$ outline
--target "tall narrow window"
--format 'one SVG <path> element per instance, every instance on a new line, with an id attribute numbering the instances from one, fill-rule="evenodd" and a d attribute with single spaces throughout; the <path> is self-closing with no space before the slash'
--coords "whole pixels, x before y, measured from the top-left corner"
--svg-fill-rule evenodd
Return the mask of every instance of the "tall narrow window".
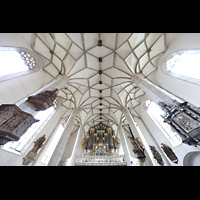
<path id="1" fill-rule="evenodd" d="M 20 52 L 16 51 L 12 50 L 14 51 L 0 51 L 0 76 L 4 76 L 6 75 L 15 73 L 32 69 L 35 67 L 36 63 L 33 57 L 29 54 L 23 51 Z"/>
<path id="2" fill-rule="evenodd" d="M 164 111 L 162 111 L 160 107 L 150 100 L 146 100 L 145 103 L 146 109 L 147 107 L 147 112 L 154 121 L 159 128 L 160 128 L 164 135 L 169 141 L 173 147 L 177 146 L 182 143 L 182 139 L 181 138 L 178 134 L 178 133 L 172 130 L 169 124 L 163 122 L 163 117 L 162 119 L 161 115 L 164 115 Z"/>
<path id="3" fill-rule="evenodd" d="M 172 71 L 174 73 L 179 74 L 190 77 L 198 79 L 200 79 L 200 72 L 199 74 L 200 68 L 200 54 L 186 53 L 182 53 L 184 54 L 178 54 L 174 56 L 170 59 L 167 61 L 166 66 L 168 71 Z"/>
<path id="4" fill-rule="evenodd" d="M 163 72 L 174 77 L 179 78 L 186 81 L 199 85 L 200 85 L 200 72 L 199 74 L 200 68 L 200 50 L 180 50 L 172 53 L 165 58 L 162 63 L 162 67 L 161 68 Z"/>
<path id="5" fill-rule="evenodd" d="M 3 81 L 5 81 L 14 78 L 24 75 L 29 74 L 35 72 L 39 70 L 41 66 L 41 61 L 37 54 L 34 52 L 26 48 L 18 47 L 8 47 L 0 46 L 0 82 Z"/>

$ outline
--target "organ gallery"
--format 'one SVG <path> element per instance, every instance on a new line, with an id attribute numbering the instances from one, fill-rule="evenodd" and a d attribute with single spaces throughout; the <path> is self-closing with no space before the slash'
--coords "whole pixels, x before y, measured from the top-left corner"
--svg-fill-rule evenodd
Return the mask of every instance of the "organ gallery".
<path id="1" fill-rule="evenodd" d="M 106 125 L 102 123 L 100 123 L 96 125 L 91 127 L 90 128 L 86 133 L 86 136 L 82 139 L 81 143 L 83 150 L 83 154 L 86 155 L 102 155 L 117 154 L 120 146 L 120 139 L 115 135 L 115 131 L 113 130 L 111 126 Z"/>

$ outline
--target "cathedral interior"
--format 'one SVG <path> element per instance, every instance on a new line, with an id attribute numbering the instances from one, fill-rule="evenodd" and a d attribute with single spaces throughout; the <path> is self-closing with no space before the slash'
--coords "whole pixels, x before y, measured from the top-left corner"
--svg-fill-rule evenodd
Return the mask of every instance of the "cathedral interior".
<path id="1" fill-rule="evenodd" d="M 200 105 L 199 101 L 200 87 L 200 33 L 194 33 L 0 33 L 0 166 L 200 166 Z"/>

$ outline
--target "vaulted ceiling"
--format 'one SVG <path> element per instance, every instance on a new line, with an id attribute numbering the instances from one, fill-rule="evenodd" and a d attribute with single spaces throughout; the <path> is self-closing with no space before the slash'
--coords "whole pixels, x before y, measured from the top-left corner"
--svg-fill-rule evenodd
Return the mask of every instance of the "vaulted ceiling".
<path id="1" fill-rule="evenodd" d="M 67 109 L 64 117 L 67 117 L 75 106 L 81 108 L 78 121 L 82 121 L 83 124 L 92 125 L 101 122 L 109 122 L 111 125 L 120 123 L 123 118 L 123 114 L 121 111 L 122 106 L 128 107 L 132 115 L 138 116 L 134 108 L 140 104 L 139 98 L 145 93 L 140 89 L 134 86 L 131 81 L 131 78 L 134 73 L 139 74 L 150 80 L 157 68 L 157 60 L 162 53 L 166 50 L 165 43 L 165 33 L 38 33 L 36 35 L 33 48 L 35 52 L 42 56 L 44 63 L 43 69 L 53 78 L 66 74 L 70 78 L 69 82 L 64 88 L 60 90 L 58 95 L 63 99 L 62 106 Z M 98 45 L 98 40 L 102 40 L 102 45 Z"/>

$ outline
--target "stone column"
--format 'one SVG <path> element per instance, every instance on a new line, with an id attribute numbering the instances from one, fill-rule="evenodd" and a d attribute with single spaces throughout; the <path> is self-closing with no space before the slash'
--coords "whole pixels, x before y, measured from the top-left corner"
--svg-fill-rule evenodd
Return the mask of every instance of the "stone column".
<path id="1" fill-rule="evenodd" d="M 142 132 L 142 135 L 138 132 L 134 123 L 133 122 L 134 119 L 133 118 L 130 113 L 128 109 L 127 108 L 123 108 L 123 112 L 127 121 L 127 122 L 131 128 L 132 132 L 137 134 L 141 139 L 146 151 L 145 152 L 146 158 L 150 164 L 151 161 L 152 165 L 156 165 L 154 159 L 151 155 L 152 154 L 150 148 L 148 144 L 150 140 L 151 141 L 151 145 L 153 145 L 158 149 L 160 148 L 153 136 L 152 136 L 150 131 L 147 133 Z M 165 165 L 170 166 L 170 164 L 167 159 L 166 160 L 164 153 L 163 155 L 162 151 L 159 151 L 159 152 L 162 156 L 163 160 L 165 161 Z M 135 120 L 137 123 L 139 122 L 144 124 L 142 120 L 141 122 L 141 118 L 136 118 L 136 120 Z M 145 143 L 144 141 L 145 139 Z"/>
<path id="2" fill-rule="evenodd" d="M 161 102 L 173 103 L 173 99 L 178 100 L 176 97 L 164 90 L 152 83 L 146 79 L 139 76 L 135 74 L 134 75 L 132 78 L 133 83 L 145 92 L 150 98 L 153 102 L 159 105 L 158 103 Z"/>
<path id="3" fill-rule="evenodd" d="M 81 124 L 79 128 L 79 129 L 76 139 L 72 153 L 72 155 L 71 159 L 70 166 L 74 166 L 75 164 L 77 153 L 78 147 L 81 146 L 81 139 L 83 135 L 84 131 L 84 126 Z"/>
<path id="4" fill-rule="evenodd" d="M 49 162 L 48 166 L 57 166 L 62 158 L 64 151 L 68 141 L 70 135 L 72 131 L 74 125 L 73 124 L 75 120 L 77 115 L 79 112 L 79 108 L 74 108 L 68 120 L 64 131 L 63 132 L 63 133 L 60 139 L 52 156 Z"/>
<path id="5" fill-rule="evenodd" d="M 121 123 L 118 127 L 119 134 L 121 142 L 122 147 L 124 152 L 127 164 L 127 166 L 132 166 L 130 158 L 130 154 L 128 149 L 128 145 L 127 145 L 125 136 L 122 128 Z"/>

